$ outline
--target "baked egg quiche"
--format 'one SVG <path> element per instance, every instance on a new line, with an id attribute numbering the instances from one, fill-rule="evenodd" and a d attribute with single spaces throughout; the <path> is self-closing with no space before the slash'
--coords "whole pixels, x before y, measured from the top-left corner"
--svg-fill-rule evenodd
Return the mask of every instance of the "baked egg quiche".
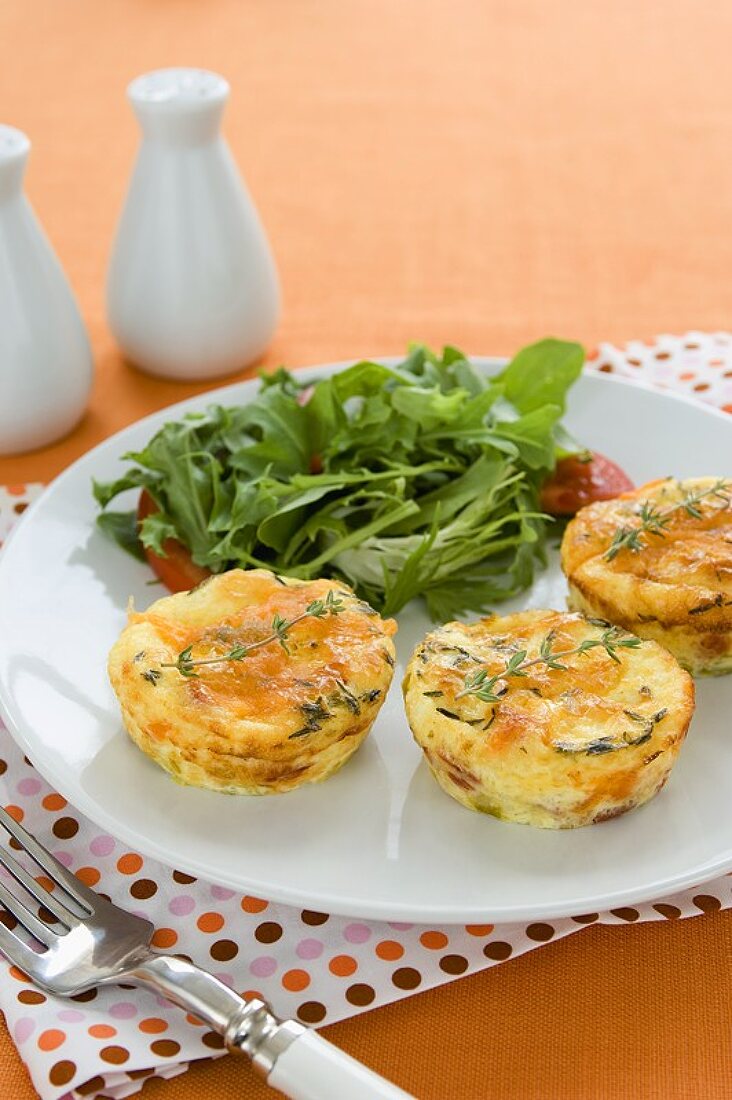
<path id="1" fill-rule="evenodd" d="M 732 671 L 732 481 L 708 477 L 678 481 L 672 478 L 652 482 L 616 499 L 592 504 L 580 510 L 566 528 L 560 556 L 569 587 L 569 606 L 590 615 L 605 618 L 644 638 L 655 640 L 670 650 L 691 674 L 719 674 Z"/>
<path id="2" fill-rule="evenodd" d="M 234 570 L 212 577 L 191 591 L 159 599 L 145 612 L 130 611 L 128 623 L 109 655 L 109 677 L 120 704 L 126 730 L 139 747 L 181 783 L 232 793 L 263 794 L 288 791 L 305 783 L 324 780 L 344 764 L 367 736 L 387 693 L 393 675 L 395 622 L 383 619 L 344 584 L 329 580 L 303 581 L 260 570 Z"/>
<path id="3" fill-rule="evenodd" d="M 501 617 L 492 616 L 470 624 L 451 622 L 427 635 L 416 649 L 408 665 L 403 687 L 409 725 L 440 787 L 466 807 L 510 821 L 548 828 L 573 828 L 615 817 L 648 801 L 664 786 L 688 729 L 694 708 L 694 683 L 669 652 L 653 641 L 642 641 L 609 624 L 590 621 L 580 614 L 545 610 L 532 610 Z"/>

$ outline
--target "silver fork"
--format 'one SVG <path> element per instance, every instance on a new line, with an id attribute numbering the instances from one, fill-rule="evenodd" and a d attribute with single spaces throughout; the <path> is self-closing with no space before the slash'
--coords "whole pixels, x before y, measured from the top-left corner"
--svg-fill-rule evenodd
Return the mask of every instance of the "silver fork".
<path id="1" fill-rule="evenodd" d="M 26 902 L 0 880 L 0 902 L 36 942 L 36 948 L 0 922 L 0 951 L 42 988 L 57 995 L 71 996 L 103 984 L 127 982 L 147 987 L 201 1019 L 222 1036 L 229 1052 L 248 1055 L 254 1066 L 271 1086 L 294 1100 L 407 1100 L 410 1096 L 294 1020 L 278 1021 L 267 1004 L 257 998 L 243 999 L 209 973 L 182 958 L 154 952 L 149 945 L 154 925 L 121 909 L 84 885 L 0 806 L 0 823 L 57 886 L 53 893 L 47 890 L 0 844 L 0 863 L 29 897 Z M 44 922 L 28 905 L 31 897 L 56 918 L 53 924 Z"/>

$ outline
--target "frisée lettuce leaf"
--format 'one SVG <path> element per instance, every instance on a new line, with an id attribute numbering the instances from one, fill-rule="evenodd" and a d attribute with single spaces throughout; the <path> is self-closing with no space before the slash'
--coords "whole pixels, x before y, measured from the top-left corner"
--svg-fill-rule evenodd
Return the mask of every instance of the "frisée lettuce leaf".
<path id="1" fill-rule="evenodd" d="M 341 578 L 384 614 L 393 614 L 415 597 L 423 597 L 433 618 L 445 621 L 467 611 L 480 612 L 526 588 L 543 559 L 547 519 L 538 510 L 539 487 L 572 442 L 560 424 L 568 390 L 581 371 L 585 353 L 579 344 L 547 338 L 521 350 L 501 372 L 490 376 L 476 369 L 458 349 L 447 346 L 440 356 L 418 344 L 397 367 L 365 361 L 312 383 L 282 369 L 261 378 L 260 392 L 250 404 L 228 408 L 216 405 L 164 425 L 141 451 L 124 455 L 129 468 L 113 483 L 94 483 L 94 495 L 104 510 L 121 492 L 146 489 L 159 510 L 141 521 L 140 543 L 164 557 L 164 540 L 173 537 L 188 548 L 194 562 L 216 573 L 232 567 L 261 567 L 307 580 L 322 576 Z M 99 523 L 127 549 L 135 550 L 130 515 L 102 512 Z"/>

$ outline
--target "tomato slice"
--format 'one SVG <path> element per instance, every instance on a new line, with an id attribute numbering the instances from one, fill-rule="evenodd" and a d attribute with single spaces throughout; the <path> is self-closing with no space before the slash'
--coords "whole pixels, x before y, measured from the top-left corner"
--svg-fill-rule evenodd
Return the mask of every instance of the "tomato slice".
<path id="1" fill-rule="evenodd" d="M 187 548 L 174 538 L 164 540 L 163 547 L 166 557 L 162 557 L 145 546 L 144 552 L 148 562 L 156 575 L 170 591 L 174 593 L 189 590 L 211 575 L 211 571 L 194 563 Z M 137 511 L 138 522 L 159 509 L 148 491 L 142 490 Z"/>
<path id="2" fill-rule="evenodd" d="M 632 482 L 618 465 L 599 453 L 591 452 L 591 459 L 585 460 L 579 456 L 571 456 L 559 461 L 553 474 L 543 485 L 540 494 L 540 505 L 543 511 L 555 516 L 568 516 L 574 514 L 587 504 L 614 498 L 635 488 Z"/>

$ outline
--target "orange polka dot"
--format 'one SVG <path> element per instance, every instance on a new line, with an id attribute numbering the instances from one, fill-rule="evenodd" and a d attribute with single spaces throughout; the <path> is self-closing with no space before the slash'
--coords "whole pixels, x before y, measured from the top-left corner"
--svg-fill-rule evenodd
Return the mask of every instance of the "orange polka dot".
<path id="1" fill-rule="evenodd" d="M 48 1029 L 40 1034 L 38 1041 L 38 1047 L 43 1051 L 51 1051 L 56 1049 L 62 1045 L 66 1039 L 66 1033 L 59 1029 Z"/>
<path id="2" fill-rule="evenodd" d="M 8 494 L 14 496 L 22 496 L 26 494 L 27 488 L 25 484 L 13 484 L 11 485 L 7 485 L 6 488 Z"/>
<path id="3" fill-rule="evenodd" d="M 426 948 L 436 950 L 444 948 L 448 943 L 448 937 L 444 933 L 437 931 L 425 931 L 420 936 L 420 942 Z"/>
<path id="4" fill-rule="evenodd" d="M 160 1018 L 151 1017 L 141 1020 L 138 1026 L 140 1030 L 145 1033 L 161 1033 L 167 1030 L 168 1025 L 166 1021 Z"/>
<path id="5" fill-rule="evenodd" d="M 687 381 L 693 379 L 695 376 L 695 372 L 691 371 L 686 371 L 679 374 L 679 379 L 683 381 Z"/>
<path id="6" fill-rule="evenodd" d="M 54 881 L 44 875 L 37 875 L 35 880 L 39 885 L 50 893 L 54 891 L 56 885 Z"/>
<path id="7" fill-rule="evenodd" d="M 99 871 L 96 868 L 89 866 L 80 868 L 74 872 L 77 878 L 83 883 L 88 886 L 93 887 L 99 882 L 101 876 Z"/>
<path id="8" fill-rule="evenodd" d="M 143 864 L 142 858 L 137 853 L 127 853 L 119 858 L 117 862 L 117 869 L 124 874 L 133 874 L 139 871 Z"/>
<path id="9" fill-rule="evenodd" d="M 67 800 L 57 793 L 52 793 L 45 796 L 42 801 L 42 806 L 49 811 L 59 811 L 63 809 L 67 806 Z"/>
<path id="10" fill-rule="evenodd" d="M 17 967 L 13 965 L 9 968 L 9 972 L 12 977 L 16 980 L 22 982 L 30 982 L 30 978 L 21 970 Z"/>
<path id="11" fill-rule="evenodd" d="M 465 926 L 465 930 L 471 935 L 476 936 L 488 936 L 494 929 L 494 925 L 490 924 L 473 924 Z"/>
<path id="12" fill-rule="evenodd" d="M 110 1025 L 102 1024 L 96 1024 L 89 1027 L 88 1030 L 89 1035 L 94 1038 L 103 1039 L 114 1037 L 117 1033 L 117 1029 Z"/>
<path id="13" fill-rule="evenodd" d="M 197 923 L 198 928 L 203 932 L 211 933 L 219 931 L 223 927 L 225 923 L 224 917 L 220 914 L 215 912 L 208 912 L 203 914 L 198 918 Z"/>
<path id="14" fill-rule="evenodd" d="M 178 935 L 172 928 L 159 928 L 154 933 L 151 941 L 153 946 L 163 949 L 169 948 L 175 945 L 178 939 Z"/>
<path id="15" fill-rule="evenodd" d="M 722 410 L 728 413 L 732 413 L 732 404 L 724 404 L 726 405 L 722 406 Z"/>
<path id="16" fill-rule="evenodd" d="M 241 993 L 242 997 L 247 1000 L 254 999 L 264 1000 L 263 994 L 257 990 L 246 990 Z"/>
<path id="17" fill-rule="evenodd" d="M 356 960 L 350 956 L 346 955 L 338 955 L 329 961 L 329 969 L 335 975 L 341 977 L 347 977 L 355 973 L 358 967 Z"/>
<path id="18" fill-rule="evenodd" d="M 191 1014 L 186 1014 L 186 1018 L 187 1022 L 193 1026 L 203 1026 L 203 1022 L 197 1017 Z"/>
<path id="19" fill-rule="evenodd" d="M 254 913 L 259 913 L 266 909 L 268 905 L 267 901 L 251 896 L 244 896 L 241 901 L 241 907 L 245 912 Z"/>
<path id="20" fill-rule="evenodd" d="M 19 806 L 12 804 L 4 806 L 6 812 L 17 822 L 22 822 L 24 815 L 24 811 Z"/>
<path id="21" fill-rule="evenodd" d="M 378 957 L 387 961 L 394 961 L 400 959 L 404 953 L 404 949 L 402 945 L 396 941 L 390 940 L 385 940 L 379 942 L 376 946 L 375 951 Z"/>
<path id="22" fill-rule="evenodd" d="M 282 977 L 282 984 L 285 989 L 294 992 L 299 992 L 305 989 L 309 986 L 311 980 L 309 975 L 306 971 L 299 969 L 293 969 L 286 972 Z"/>

